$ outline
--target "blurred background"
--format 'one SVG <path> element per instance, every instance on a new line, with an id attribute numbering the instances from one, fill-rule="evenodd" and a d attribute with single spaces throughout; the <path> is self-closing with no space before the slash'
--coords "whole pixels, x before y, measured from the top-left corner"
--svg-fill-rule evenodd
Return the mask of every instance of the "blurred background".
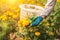
<path id="1" fill-rule="evenodd" d="M 14 32 L 16 32 L 18 26 L 18 22 L 20 15 L 20 10 L 19 5 L 24 4 L 32 4 L 43 7 L 43 9 L 45 5 L 47 1 L 48 0 L 0 0 L 0 40 L 4 40 L 8 40 L 9 38 L 11 35 L 9 37 L 9 34 L 13 34 L 14 36 Z M 45 26 L 44 28 L 47 28 L 48 29 L 47 32 L 51 32 L 52 36 L 54 34 L 53 38 L 56 37 L 58 40 L 60 37 L 60 0 L 57 0 L 56 4 L 53 11 L 50 16 L 46 19 L 44 19 L 42 23 L 40 23 L 42 24 L 37 26 Z M 43 40 L 45 40 L 42 38 L 46 38 L 41 36 L 41 39 Z M 47 30 L 43 31 L 41 29 L 41 32 L 45 32 Z M 47 40 L 51 40 L 49 37 Z M 40 38 L 38 38 L 39 40 L 40 40 Z M 54 28 L 54 32 L 53 30 Z M 47 36 L 46 34 L 45 36 Z M 38 27 L 38 28 L 39 28 L 40 27 Z M 35 29 L 34 28 L 34 30 L 35 30 Z M 56 35 L 57 36 L 55 36 L 55 35 Z M 13 36 L 12 37 L 13 39 Z M 34 38 L 34 40 L 35 40 L 35 39 Z M 41 28 L 42 28 L 42 27 L 41 27 Z M 7 38 L 8 38 L 8 39 L 7 39 Z"/>

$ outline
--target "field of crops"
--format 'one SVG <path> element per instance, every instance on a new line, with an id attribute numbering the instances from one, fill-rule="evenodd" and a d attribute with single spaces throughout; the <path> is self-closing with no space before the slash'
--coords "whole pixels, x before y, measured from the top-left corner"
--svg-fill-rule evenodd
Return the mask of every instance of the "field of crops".
<path id="1" fill-rule="evenodd" d="M 55 7 L 51 14 L 38 25 L 39 26 L 32 27 L 26 26 L 29 25 L 30 21 L 29 19 L 18 20 L 20 19 L 20 10 L 19 5 L 24 4 L 32 4 L 43 7 L 43 9 L 46 3 L 46 1 L 44 0 L 0 0 L 0 40 L 55 40 L 55 38 L 59 38 L 60 36 L 60 0 L 57 0 Z M 20 33 L 24 33 L 24 35 L 20 34 Z M 22 28 L 23 28 L 23 29 L 22 30 Z M 23 31 L 24 31 L 25 32 L 23 32 Z"/>

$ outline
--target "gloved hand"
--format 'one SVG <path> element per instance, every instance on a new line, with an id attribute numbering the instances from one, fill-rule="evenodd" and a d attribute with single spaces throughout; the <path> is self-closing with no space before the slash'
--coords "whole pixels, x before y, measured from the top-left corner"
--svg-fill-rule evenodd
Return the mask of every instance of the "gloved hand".
<path id="1" fill-rule="evenodd" d="M 32 22 L 30 26 L 36 26 L 44 19 L 40 16 L 38 17 L 36 17 L 33 22 Z"/>

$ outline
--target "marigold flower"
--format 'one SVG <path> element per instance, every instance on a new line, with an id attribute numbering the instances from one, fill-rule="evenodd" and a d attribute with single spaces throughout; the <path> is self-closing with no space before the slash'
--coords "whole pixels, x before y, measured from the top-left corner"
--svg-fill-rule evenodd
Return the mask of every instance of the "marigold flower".
<path id="1" fill-rule="evenodd" d="M 13 13 L 14 12 L 8 11 L 3 14 L 7 15 L 12 16 L 15 14 Z"/>
<path id="2" fill-rule="evenodd" d="M 60 2 L 60 0 L 57 0 L 57 2 Z"/>
<path id="3" fill-rule="evenodd" d="M 5 20 L 7 20 L 7 16 L 6 15 L 2 15 L 0 18 L 0 19 Z"/>
<path id="4" fill-rule="evenodd" d="M 46 26 L 50 26 L 49 22 L 48 24 L 47 22 Z"/>
<path id="5" fill-rule="evenodd" d="M 22 27 L 22 21 L 20 19 L 18 22 L 18 26 L 21 27 Z"/>
<path id="6" fill-rule="evenodd" d="M 49 35 L 52 36 L 54 35 L 54 32 L 49 32 Z"/>
<path id="7" fill-rule="evenodd" d="M 15 19 L 19 17 L 19 14 L 16 14 L 15 16 L 15 14 L 11 17 Z"/>
<path id="8" fill-rule="evenodd" d="M 24 0 L 18 0 L 19 5 L 20 4 L 23 4 Z"/>
<path id="9" fill-rule="evenodd" d="M 22 22 L 23 26 L 28 26 L 30 24 L 30 20 L 28 19 L 23 19 L 23 24 Z"/>
<path id="10" fill-rule="evenodd" d="M 41 33 L 39 32 L 35 32 L 36 37 L 37 36 L 40 36 Z"/>

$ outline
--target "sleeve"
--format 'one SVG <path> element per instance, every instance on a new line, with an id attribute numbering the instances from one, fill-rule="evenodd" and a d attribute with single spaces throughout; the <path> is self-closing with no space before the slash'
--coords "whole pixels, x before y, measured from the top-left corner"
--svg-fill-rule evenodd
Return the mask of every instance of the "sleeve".
<path id="1" fill-rule="evenodd" d="M 56 2 L 56 0 L 47 0 L 47 4 L 46 4 L 44 9 L 40 15 L 41 16 L 48 16 L 50 14 L 53 9 Z"/>

